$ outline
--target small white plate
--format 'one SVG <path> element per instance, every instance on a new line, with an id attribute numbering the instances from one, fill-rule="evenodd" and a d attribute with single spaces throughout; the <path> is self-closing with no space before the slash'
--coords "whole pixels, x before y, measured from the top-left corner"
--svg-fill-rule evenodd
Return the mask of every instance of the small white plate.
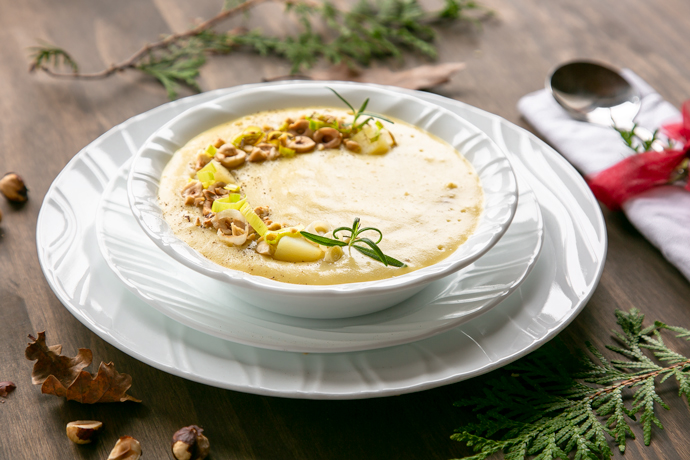
<path id="1" fill-rule="evenodd" d="M 350 317 L 377 312 L 399 303 L 417 293 L 432 282 L 453 274 L 476 260 L 492 247 L 506 231 L 515 213 L 518 195 L 516 178 L 504 152 L 484 133 L 462 117 L 446 109 L 422 99 L 379 87 L 348 82 L 304 82 L 298 85 L 283 82 L 272 85 L 262 85 L 242 89 L 189 109 L 155 131 L 135 156 L 131 165 L 127 189 L 132 214 L 149 238 L 164 252 L 179 262 L 200 273 L 231 285 L 234 295 L 247 302 L 280 314 L 306 318 L 333 319 Z M 339 94 L 359 105 L 364 100 L 370 100 L 367 110 L 409 123 L 443 140 L 462 154 L 473 166 L 481 182 L 484 196 L 484 207 L 476 229 L 465 242 L 444 259 L 432 265 L 400 275 L 373 281 L 327 285 L 309 285 L 286 283 L 222 266 L 205 257 L 176 236 L 165 219 L 158 203 L 159 179 L 174 153 L 199 134 L 219 125 L 260 111 L 307 107 L 333 106 L 340 102 L 328 88 L 336 89 Z"/>
<path id="2" fill-rule="evenodd" d="M 375 350 L 345 353 L 297 353 L 266 350 L 219 339 L 180 324 L 155 310 L 129 291 L 110 269 L 101 255 L 96 241 L 95 211 L 109 181 L 146 140 L 153 131 L 189 107 L 242 88 L 221 89 L 169 103 L 135 117 L 110 130 L 80 151 L 57 177 L 46 194 L 37 223 L 37 256 L 49 285 L 68 310 L 99 337 L 133 357 L 166 372 L 209 385 L 256 394 L 313 399 L 354 399 L 395 395 L 428 389 L 474 377 L 508 364 L 550 340 L 574 318 L 590 298 L 600 278 L 606 253 L 606 230 L 600 208 L 581 176 L 555 151 L 528 132 L 492 114 L 449 99 L 426 93 L 414 93 L 464 116 L 506 150 L 516 172 L 529 182 L 538 198 L 544 220 L 545 234 L 543 249 L 532 272 L 515 292 L 487 313 L 445 333 L 413 343 Z"/>
<path id="3" fill-rule="evenodd" d="M 381 312 L 352 318 L 324 320 L 297 318 L 273 313 L 265 309 L 256 309 L 236 297 L 227 285 L 189 269 L 162 252 L 143 232 L 132 215 L 127 202 L 126 180 L 131 162 L 127 162 L 110 182 L 103 194 L 96 219 L 97 237 L 101 252 L 110 267 L 129 289 L 160 312 L 190 327 L 217 337 L 257 347 L 293 352 L 339 352 L 365 350 L 401 344 L 432 336 L 462 324 L 494 307 L 517 288 L 535 264 L 543 239 L 543 224 L 537 200 L 530 186 L 518 177 L 519 187 L 518 208 L 509 229 L 494 247 L 478 260 L 461 271 L 435 282 L 416 295 L 399 304 Z"/>

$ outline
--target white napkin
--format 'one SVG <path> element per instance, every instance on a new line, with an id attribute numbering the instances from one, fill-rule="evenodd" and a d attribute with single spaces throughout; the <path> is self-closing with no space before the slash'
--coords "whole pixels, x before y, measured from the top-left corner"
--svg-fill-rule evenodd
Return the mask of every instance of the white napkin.
<path id="1" fill-rule="evenodd" d="M 543 137 L 584 175 L 591 175 L 611 166 L 632 153 L 614 129 L 573 120 L 545 89 L 524 96 L 518 103 L 518 109 L 527 121 L 541 133 Z M 623 210 L 631 223 L 675 265 L 686 277 L 690 280 L 690 193 L 677 186 L 657 187 L 632 198 L 623 204 Z M 641 110 L 635 121 L 641 126 L 653 131 L 665 123 L 681 121 L 680 111 L 667 102 L 636 74 L 626 68 L 623 75 L 641 91 L 642 103 Z"/>

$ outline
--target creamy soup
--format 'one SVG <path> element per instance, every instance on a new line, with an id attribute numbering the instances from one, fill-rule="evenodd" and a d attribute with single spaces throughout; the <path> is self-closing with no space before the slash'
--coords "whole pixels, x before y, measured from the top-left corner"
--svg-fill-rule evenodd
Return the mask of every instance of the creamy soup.
<path id="1" fill-rule="evenodd" d="M 479 179 L 469 162 L 450 145 L 405 122 L 382 123 L 396 144 L 385 153 L 373 155 L 350 151 L 343 143 L 336 148 L 315 148 L 312 152 L 254 162 L 245 161 L 240 167 L 229 168 L 237 186 L 229 186 L 253 207 L 268 209 L 268 216 L 261 215 L 265 222 L 303 228 L 316 221 L 324 221 L 334 227 L 350 227 L 356 217 L 360 218 L 362 227 L 376 227 L 384 236 L 378 245 L 385 254 L 405 263 L 404 267 L 389 266 L 346 247 L 340 257 L 326 257 L 310 262 L 290 262 L 257 253 L 257 234 L 238 246 L 228 243 L 218 236 L 201 206 L 194 206 L 182 192 L 197 174 L 192 166 L 201 153 L 220 138 L 229 143 L 252 125 L 269 132 L 289 118 L 293 120 L 316 113 L 344 120 L 352 120 L 352 116 L 342 110 L 326 107 L 262 112 L 218 126 L 197 136 L 176 152 L 165 169 L 160 182 L 159 203 L 175 235 L 212 261 L 226 267 L 284 282 L 303 284 L 326 285 L 378 280 L 401 275 L 433 264 L 447 257 L 468 239 L 477 226 L 483 207 L 483 194 Z M 369 232 L 361 235 L 377 241 L 377 233 Z"/>

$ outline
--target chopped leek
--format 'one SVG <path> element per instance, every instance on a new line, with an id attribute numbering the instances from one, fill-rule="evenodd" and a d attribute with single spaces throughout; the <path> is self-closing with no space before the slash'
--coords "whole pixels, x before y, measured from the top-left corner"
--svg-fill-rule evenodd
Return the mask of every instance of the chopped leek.
<path id="1" fill-rule="evenodd" d="M 204 188 L 207 188 L 215 182 L 215 176 L 216 168 L 213 162 L 209 162 L 209 163 L 198 171 L 197 172 L 197 176 L 198 180 L 202 183 Z"/>
<path id="2" fill-rule="evenodd" d="M 280 241 L 282 237 L 287 236 L 296 237 L 301 236 L 300 231 L 295 227 L 288 227 L 275 231 L 268 231 L 264 236 L 265 241 L 269 244 L 276 245 Z"/>
<path id="3" fill-rule="evenodd" d="M 237 193 L 231 193 L 226 196 L 221 198 L 216 199 L 215 201 L 218 201 L 222 203 L 236 203 L 240 201 L 241 199 L 241 195 Z"/>
<path id="4" fill-rule="evenodd" d="M 317 131 L 319 129 L 324 127 L 328 127 L 329 125 L 323 121 L 315 119 L 310 117 L 306 117 L 306 118 L 309 122 L 309 129 L 313 131 Z"/>
<path id="5" fill-rule="evenodd" d="M 213 145 L 209 145 L 207 149 L 206 149 L 204 153 L 212 158 L 214 157 L 217 151 L 216 147 Z"/>
<path id="6" fill-rule="evenodd" d="M 295 156 L 296 152 L 294 149 L 292 149 L 279 145 L 278 148 L 279 154 L 283 157 L 290 158 Z"/>
<path id="7" fill-rule="evenodd" d="M 218 199 L 213 201 L 212 208 L 212 212 L 217 213 L 228 209 L 232 209 L 240 211 L 241 207 L 246 204 L 246 199 L 243 199 L 237 202 L 226 202 L 220 201 L 223 199 Z"/>
<path id="8" fill-rule="evenodd" d="M 278 145 L 280 141 L 280 138 L 284 133 L 280 131 L 272 131 L 267 134 L 266 141 L 268 143 L 275 144 L 273 145 Z"/>
<path id="9" fill-rule="evenodd" d="M 280 131 L 287 131 L 289 127 L 289 125 L 286 120 L 278 129 Z"/>
<path id="10" fill-rule="evenodd" d="M 268 230 L 265 224 L 258 215 L 254 212 L 249 204 L 245 202 L 239 210 L 244 216 L 247 220 L 250 225 L 260 236 L 264 236 Z"/>
<path id="11" fill-rule="evenodd" d="M 221 163 L 216 160 L 212 160 L 211 164 L 213 164 L 215 168 L 214 175 L 214 180 L 217 181 L 223 182 L 226 184 L 235 184 L 235 178 L 228 169 L 224 167 Z"/>
<path id="12" fill-rule="evenodd" d="M 240 147 L 243 145 L 254 145 L 258 143 L 265 135 L 263 131 L 260 127 L 256 126 L 250 126 L 245 128 L 242 133 L 235 137 L 232 142 L 236 147 Z"/>
<path id="13" fill-rule="evenodd" d="M 237 184 L 229 184 L 225 186 L 224 189 L 228 190 L 231 192 L 237 192 L 241 189 L 240 188 Z"/>

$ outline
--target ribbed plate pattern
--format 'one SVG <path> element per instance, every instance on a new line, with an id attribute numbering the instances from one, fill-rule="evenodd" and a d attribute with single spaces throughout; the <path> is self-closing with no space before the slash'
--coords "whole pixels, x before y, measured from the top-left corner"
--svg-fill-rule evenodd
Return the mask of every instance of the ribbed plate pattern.
<path id="1" fill-rule="evenodd" d="M 529 181 L 539 201 L 545 228 L 544 246 L 532 272 L 518 289 L 492 310 L 452 330 L 418 342 L 375 350 L 344 353 L 296 353 L 267 350 L 226 341 L 189 328 L 161 314 L 131 293 L 109 269 L 96 242 L 95 213 L 83 211 L 97 208 L 105 184 L 82 160 L 87 154 L 109 180 L 153 131 L 186 109 L 243 87 L 213 91 L 173 102 L 133 118 L 112 129 L 77 154 L 56 179 L 45 197 L 37 225 L 38 257 L 48 283 L 66 307 L 82 323 L 112 345 L 142 361 L 170 373 L 213 386 L 266 395 L 318 399 L 350 399 L 394 395 L 427 389 L 473 377 L 507 364 L 550 340 L 574 318 L 591 296 L 601 276 L 606 250 L 606 233 L 601 211 L 581 177 L 560 155 L 530 133 L 494 115 L 437 95 L 399 91 L 429 100 L 459 114 L 486 133 L 507 152 L 517 174 Z"/>

